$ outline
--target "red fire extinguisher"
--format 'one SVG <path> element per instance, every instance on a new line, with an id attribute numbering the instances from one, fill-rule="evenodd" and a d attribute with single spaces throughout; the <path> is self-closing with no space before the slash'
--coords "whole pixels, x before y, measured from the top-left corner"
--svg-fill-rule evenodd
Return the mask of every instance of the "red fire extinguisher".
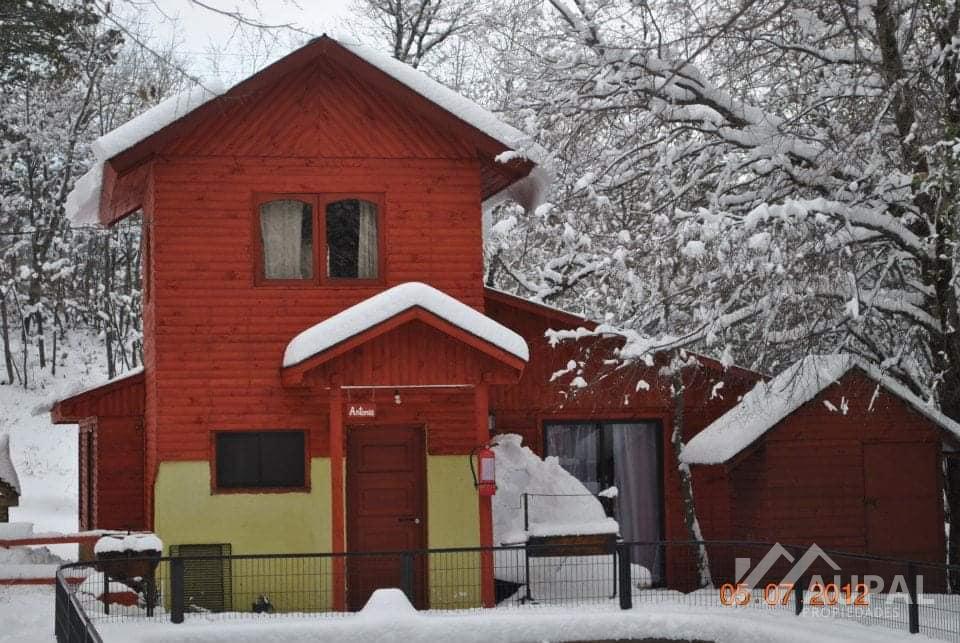
<path id="1" fill-rule="evenodd" d="M 474 482 L 480 496 L 493 496 L 496 492 L 495 461 L 495 453 L 485 445 L 475 451 L 477 462 L 477 471 L 473 471 L 474 475 Z M 471 457 L 471 470 L 473 467 L 473 460 Z"/>

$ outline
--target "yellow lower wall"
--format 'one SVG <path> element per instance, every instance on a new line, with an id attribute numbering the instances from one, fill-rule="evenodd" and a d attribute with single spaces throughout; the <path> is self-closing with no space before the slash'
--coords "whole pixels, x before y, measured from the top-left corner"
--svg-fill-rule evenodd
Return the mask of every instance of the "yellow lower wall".
<path id="1" fill-rule="evenodd" d="M 191 544 L 230 543 L 235 554 L 329 552 L 331 548 L 331 514 L 330 460 L 326 458 L 313 458 L 311 462 L 311 490 L 307 492 L 261 493 L 230 493 L 212 494 L 210 488 L 210 467 L 207 461 L 175 462 L 161 462 L 155 484 L 154 529 L 165 544 Z"/>
<path id="2" fill-rule="evenodd" d="M 208 462 L 165 462 L 160 465 L 155 486 L 154 527 L 169 552 L 169 545 L 230 544 L 233 554 L 299 553 L 329 552 L 331 548 L 331 501 L 330 462 L 328 458 L 314 458 L 311 462 L 311 488 L 310 492 L 212 494 L 210 488 L 210 468 Z M 330 558 L 304 557 L 288 559 L 258 560 L 234 560 L 229 563 L 229 573 L 224 569 L 224 586 L 229 588 L 227 610 L 248 611 L 261 595 L 266 595 L 279 611 L 324 611 L 332 608 L 332 566 Z M 205 607 L 203 598 L 187 596 L 187 603 Z M 168 578 L 163 578 L 163 595 L 169 596 Z"/>
<path id="3" fill-rule="evenodd" d="M 427 461 L 428 509 L 428 547 L 432 549 L 480 547 L 478 498 L 466 456 L 428 456 Z M 450 609 L 480 606 L 480 555 L 474 552 L 448 552 L 432 554 L 429 559 L 429 604 L 432 609 Z"/>
<path id="4" fill-rule="evenodd" d="M 314 458 L 311 462 L 311 492 L 211 494 L 210 469 L 208 461 L 161 462 L 155 484 L 154 529 L 166 545 L 230 543 L 233 554 L 311 553 L 332 551 L 330 459 Z M 247 611 L 260 594 L 266 594 L 279 610 L 330 610 L 332 570 L 329 559 L 299 558 L 267 561 L 234 560 L 230 571 L 234 610 Z M 427 536 L 429 549 L 480 546 L 478 502 L 466 456 L 427 456 Z M 435 608 L 467 607 L 480 605 L 479 584 L 480 563 L 478 553 L 458 553 L 432 554 L 429 563 L 430 605 Z"/>

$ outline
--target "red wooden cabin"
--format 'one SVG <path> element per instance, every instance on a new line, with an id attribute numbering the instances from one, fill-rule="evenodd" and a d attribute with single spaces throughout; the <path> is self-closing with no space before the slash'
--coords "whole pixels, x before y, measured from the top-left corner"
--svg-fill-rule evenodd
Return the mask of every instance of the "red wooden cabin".
<path id="1" fill-rule="evenodd" d="M 323 36 L 224 92 L 199 90 L 168 102 L 98 142 L 98 166 L 81 181 L 72 202 L 79 214 L 109 226 L 138 210 L 144 218 L 144 371 L 59 402 L 52 411 L 55 422 L 81 424 L 81 526 L 155 530 L 170 548 L 184 554 L 369 551 L 471 546 L 491 544 L 491 503 L 476 492 L 467 457 L 497 432 L 519 432 L 537 453 L 556 455 L 591 488 L 612 482 L 629 466 L 644 481 L 632 487 L 636 515 L 620 524 L 627 538 L 686 539 L 671 431 L 675 412 L 657 363 L 617 371 L 605 365 L 621 341 L 607 336 L 552 348 L 544 331 L 593 325 L 585 319 L 484 287 L 482 205 L 507 197 L 533 205 L 542 190 L 541 149 L 470 102 L 392 59 Z M 761 377 L 705 358 L 685 375 L 685 436 L 687 440 L 731 408 Z M 729 503 L 738 480 L 720 465 L 699 470 L 695 489 L 705 537 L 728 537 L 742 528 Z M 396 586 L 398 570 L 372 561 L 333 568 L 329 604 L 336 608 L 360 606 L 375 586 Z M 493 595 L 491 560 L 483 558 L 477 596 L 449 597 L 430 591 L 431 569 L 419 567 L 420 605 L 491 604 Z M 603 383 L 587 388 L 570 387 L 574 372 Z M 650 561 L 668 577 L 676 572 L 670 560 Z"/>

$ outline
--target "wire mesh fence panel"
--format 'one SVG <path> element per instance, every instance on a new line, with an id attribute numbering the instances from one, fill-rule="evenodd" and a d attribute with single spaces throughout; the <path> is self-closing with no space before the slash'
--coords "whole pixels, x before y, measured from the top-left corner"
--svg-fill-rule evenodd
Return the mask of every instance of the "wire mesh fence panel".
<path id="1" fill-rule="evenodd" d="M 291 615 L 341 614 L 362 608 L 376 588 L 400 588 L 418 609 L 461 610 L 488 607 L 592 607 L 655 609 L 668 605 L 697 609 L 764 611 L 811 618 L 838 619 L 960 642 L 960 568 L 939 564 L 894 560 L 801 547 L 722 541 L 627 543 L 605 540 L 560 539 L 508 547 L 330 554 L 235 555 L 205 555 L 102 561 L 67 565 L 58 572 L 55 623 L 59 642 L 95 640 L 96 624 L 129 619 L 164 619 L 176 622 L 201 614 L 227 619 Z M 213 550 L 177 553 L 212 554 Z"/>

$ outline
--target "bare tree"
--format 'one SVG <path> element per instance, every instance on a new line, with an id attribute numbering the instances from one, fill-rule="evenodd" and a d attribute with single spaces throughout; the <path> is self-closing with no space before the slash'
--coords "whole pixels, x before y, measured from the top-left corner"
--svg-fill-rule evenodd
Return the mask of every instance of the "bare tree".
<path id="1" fill-rule="evenodd" d="M 359 14 L 372 20 L 375 25 L 377 34 L 390 42 L 393 57 L 416 68 L 429 55 L 450 39 L 474 29 L 478 24 L 476 17 L 481 11 L 480 3 L 467 0 L 358 0 L 354 8 Z"/>

